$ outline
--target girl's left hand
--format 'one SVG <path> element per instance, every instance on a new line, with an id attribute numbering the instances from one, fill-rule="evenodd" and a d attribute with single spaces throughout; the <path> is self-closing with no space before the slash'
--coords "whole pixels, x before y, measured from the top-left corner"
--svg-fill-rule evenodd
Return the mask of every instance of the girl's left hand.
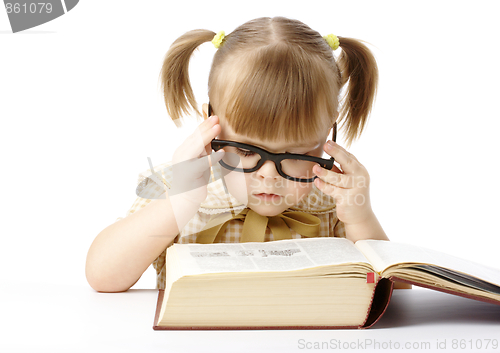
<path id="1" fill-rule="evenodd" d="M 335 166 L 330 170 L 325 169 L 317 165 L 313 168 L 313 172 L 319 177 L 314 180 L 315 184 L 322 192 L 331 196 L 335 199 L 338 219 L 347 225 L 358 224 L 362 223 L 370 217 L 373 213 L 371 206 L 369 194 L 369 175 L 366 169 L 356 158 L 356 157 L 334 142 L 329 140 L 324 146 L 325 152 L 334 158 L 341 165 L 342 171 Z"/>

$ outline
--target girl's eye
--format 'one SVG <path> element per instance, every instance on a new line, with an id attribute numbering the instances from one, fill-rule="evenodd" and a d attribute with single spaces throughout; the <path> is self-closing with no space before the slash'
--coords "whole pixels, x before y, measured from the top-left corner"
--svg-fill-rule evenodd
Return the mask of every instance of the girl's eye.
<path id="1" fill-rule="evenodd" d="M 245 157 L 251 156 L 255 154 L 256 153 L 248 150 L 247 150 L 239 148 L 236 149 L 237 153 L 238 154 Z"/>

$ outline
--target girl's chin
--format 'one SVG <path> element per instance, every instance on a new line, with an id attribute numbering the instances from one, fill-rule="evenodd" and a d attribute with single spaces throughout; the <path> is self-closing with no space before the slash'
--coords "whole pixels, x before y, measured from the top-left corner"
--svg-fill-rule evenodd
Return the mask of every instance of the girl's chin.
<path id="1" fill-rule="evenodd" d="M 255 212 L 263 216 L 272 217 L 280 214 L 287 209 L 288 209 L 289 206 L 284 204 L 276 205 L 270 204 L 266 204 L 260 203 L 262 204 L 250 204 L 247 206 Z"/>

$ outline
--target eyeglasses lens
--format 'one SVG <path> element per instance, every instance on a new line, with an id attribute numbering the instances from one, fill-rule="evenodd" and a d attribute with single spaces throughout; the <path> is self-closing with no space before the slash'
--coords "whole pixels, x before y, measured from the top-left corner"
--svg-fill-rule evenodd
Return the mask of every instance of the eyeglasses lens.
<path id="1" fill-rule="evenodd" d="M 257 165 L 261 159 L 261 155 L 253 151 L 243 149 L 231 146 L 224 146 L 225 154 L 222 161 L 231 168 L 244 169 L 251 169 L 257 166 Z M 281 161 L 281 170 L 287 175 L 291 177 L 308 179 L 314 177 L 313 168 L 316 163 L 315 162 L 296 159 L 285 159 Z"/>

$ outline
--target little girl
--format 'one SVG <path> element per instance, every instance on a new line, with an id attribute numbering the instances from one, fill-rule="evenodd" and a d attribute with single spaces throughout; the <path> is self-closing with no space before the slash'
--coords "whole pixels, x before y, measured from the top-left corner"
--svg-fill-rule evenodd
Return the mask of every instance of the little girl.
<path id="1" fill-rule="evenodd" d="M 252 20 L 239 27 L 227 36 L 206 30 L 190 31 L 176 40 L 168 51 L 162 67 L 161 76 L 167 111 L 177 125 L 181 116 L 192 108 L 199 114 L 188 76 L 189 60 L 194 50 L 203 43 L 212 41 L 217 49 L 209 76 L 209 103 L 203 105 L 204 120 L 175 152 L 171 163 L 159 165 L 139 175 L 138 197 L 127 216 L 104 229 L 95 239 L 87 255 L 86 274 L 89 283 L 95 290 L 109 292 L 124 291 L 131 287 L 152 262 L 157 272 L 157 288 L 165 288 L 165 249 L 174 242 L 189 243 L 267 241 L 306 237 L 346 237 L 353 241 L 370 238 L 388 240 L 371 207 L 369 196 L 369 174 L 354 156 L 334 142 L 338 120 L 345 127 L 348 146 L 362 133 L 375 96 L 378 74 L 376 63 L 370 51 L 358 40 L 331 35 L 324 37 L 301 22 L 279 17 Z M 336 167 L 331 159 L 322 158 L 324 151 L 341 165 Z M 342 51 L 336 60 L 333 52 L 338 48 Z M 344 94 L 341 106 L 339 100 L 342 88 Z"/>

